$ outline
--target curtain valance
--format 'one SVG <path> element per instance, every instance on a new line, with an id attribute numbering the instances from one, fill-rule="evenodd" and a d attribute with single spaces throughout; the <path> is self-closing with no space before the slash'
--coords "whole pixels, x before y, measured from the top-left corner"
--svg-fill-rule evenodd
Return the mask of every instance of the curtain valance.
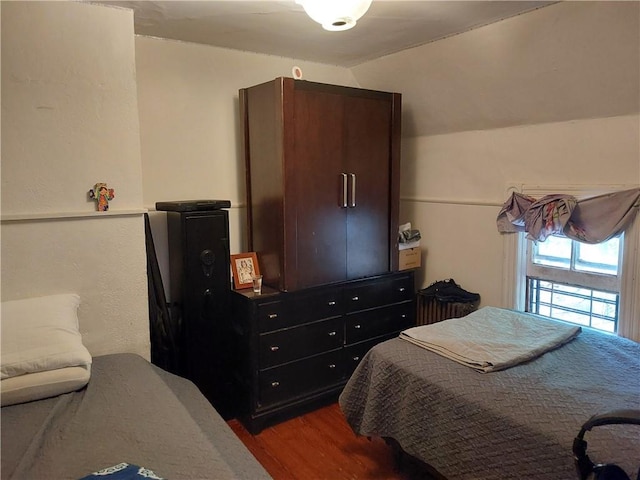
<path id="1" fill-rule="evenodd" d="M 536 241 L 543 241 L 550 235 L 561 235 L 585 243 L 593 244 L 603 242 L 618 235 L 632 222 L 640 207 L 640 187 L 579 200 L 570 195 L 562 194 L 547 195 L 539 199 L 516 192 L 504 203 L 497 217 L 497 225 L 499 233 L 527 232 L 527 238 Z"/>

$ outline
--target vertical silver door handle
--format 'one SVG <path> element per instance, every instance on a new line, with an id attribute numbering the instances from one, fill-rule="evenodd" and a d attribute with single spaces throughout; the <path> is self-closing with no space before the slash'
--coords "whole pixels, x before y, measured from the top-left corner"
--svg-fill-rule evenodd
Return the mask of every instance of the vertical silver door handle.
<path id="1" fill-rule="evenodd" d="M 347 200 L 348 196 L 348 189 L 347 174 L 345 173 L 341 173 L 342 179 L 342 205 L 341 203 L 342 208 L 347 208 L 348 206 Z"/>
<path id="2" fill-rule="evenodd" d="M 348 175 L 351 177 L 351 193 L 349 207 L 353 208 L 356 207 L 356 175 L 352 173 Z"/>

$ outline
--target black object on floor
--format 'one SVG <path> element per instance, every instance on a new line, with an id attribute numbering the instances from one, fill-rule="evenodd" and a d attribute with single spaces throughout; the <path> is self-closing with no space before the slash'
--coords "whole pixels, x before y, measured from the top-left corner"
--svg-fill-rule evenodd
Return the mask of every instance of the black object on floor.
<path id="1" fill-rule="evenodd" d="M 428 297 L 432 297 L 441 302 L 446 303 L 454 303 L 458 302 L 463 303 L 472 303 L 480 301 L 480 295 L 477 293 L 473 293 L 466 290 L 461 287 L 452 279 L 449 279 L 435 282 L 420 291 L 419 294 Z"/>

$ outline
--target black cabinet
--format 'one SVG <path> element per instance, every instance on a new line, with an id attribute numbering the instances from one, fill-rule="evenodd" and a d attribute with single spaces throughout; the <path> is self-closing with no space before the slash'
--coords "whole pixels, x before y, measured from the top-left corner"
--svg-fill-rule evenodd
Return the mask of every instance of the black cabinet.
<path id="1" fill-rule="evenodd" d="M 223 417 L 229 418 L 234 415 L 235 392 L 230 367 L 234 353 L 231 334 L 229 244 L 228 211 L 218 209 L 207 211 L 167 211 L 167 220 L 170 270 L 170 294 L 174 312 L 179 317 L 180 337 L 177 343 L 180 361 L 180 374 L 193 381 Z"/>
<path id="2" fill-rule="evenodd" d="M 398 335 L 400 331 L 415 325 L 415 302 L 414 271 L 381 275 L 361 280 L 355 280 L 290 292 L 281 292 L 264 287 L 262 295 L 256 295 L 250 290 L 232 291 L 234 344 L 238 350 L 237 361 L 233 370 L 240 386 L 238 400 L 242 408 L 239 417 L 250 432 L 257 433 L 267 426 L 335 400 L 361 359 L 371 347 L 380 342 Z"/>

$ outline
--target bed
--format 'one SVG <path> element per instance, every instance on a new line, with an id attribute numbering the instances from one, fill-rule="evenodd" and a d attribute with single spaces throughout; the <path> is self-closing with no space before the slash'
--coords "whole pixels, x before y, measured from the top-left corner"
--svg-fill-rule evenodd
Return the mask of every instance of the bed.
<path id="1" fill-rule="evenodd" d="M 122 353 L 92 357 L 82 345 L 76 313 L 79 302 L 77 295 L 61 295 L 2 303 L 2 342 L 1 479 L 82 479 L 101 471 L 99 478 L 142 478 L 138 475 L 174 479 L 266 479 L 271 478 L 192 382 L 162 370 L 136 354 Z M 128 467 L 136 467 L 131 476 L 110 477 L 104 474 L 119 475 L 128 472 Z"/>
<path id="2" fill-rule="evenodd" d="M 79 479 L 96 471 L 125 462 L 147 468 L 164 479 L 266 479 L 270 477 L 199 391 L 193 383 L 157 368 L 141 357 L 133 354 L 114 354 L 93 358 L 91 378 L 86 387 L 78 391 L 40 400 L 2 407 L 2 479 L 34 479 L 38 478 Z"/>
<path id="3" fill-rule="evenodd" d="M 513 479 L 530 478 L 556 480 L 577 478 L 572 452 L 572 443 L 583 423 L 596 414 L 616 409 L 640 409 L 640 343 L 584 328 L 573 339 L 530 360 L 486 374 L 401 338 L 392 339 L 377 345 L 368 352 L 348 382 L 339 399 L 344 415 L 354 431 L 360 435 L 382 437 L 399 446 L 406 453 L 424 463 L 435 477 L 464 480 Z M 640 431 L 638 425 L 615 425 L 595 429 L 588 434 L 588 454 L 594 462 L 616 463 L 624 469 L 634 479 L 640 465 Z"/>

